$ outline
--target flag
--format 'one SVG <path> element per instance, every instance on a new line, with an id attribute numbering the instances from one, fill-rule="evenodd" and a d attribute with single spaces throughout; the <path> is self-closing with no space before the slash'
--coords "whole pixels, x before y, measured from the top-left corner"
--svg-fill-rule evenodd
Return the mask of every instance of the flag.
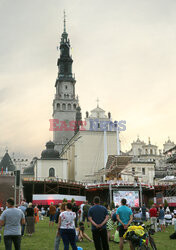
<path id="1" fill-rule="evenodd" d="M 1 175 L 3 175 L 3 166 L 1 169 Z"/>

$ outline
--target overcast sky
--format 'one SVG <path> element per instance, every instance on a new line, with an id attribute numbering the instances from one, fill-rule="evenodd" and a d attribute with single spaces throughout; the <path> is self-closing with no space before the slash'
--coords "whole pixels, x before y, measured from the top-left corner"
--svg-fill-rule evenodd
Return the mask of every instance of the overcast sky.
<path id="1" fill-rule="evenodd" d="M 0 0 L 0 140 L 0 155 L 4 152 L 5 147 L 9 148 L 10 153 L 14 152 L 32 156 L 40 156 L 40 152 L 45 148 L 45 142 L 52 138 L 52 134 L 49 130 L 49 121 L 52 117 L 52 103 L 55 92 L 55 81 L 57 74 L 57 68 L 56 63 L 59 53 L 55 48 L 59 45 L 61 34 L 63 30 L 63 10 L 66 9 L 67 21 L 67 31 L 72 44 L 73 68 L 76 78 L 76 93 L 78 94 L 83 115 L 95 107 L 97 96 L 100 100 L 100 107 L 111 113 L 114 120 L 127 120 L 127 131 L 121 133 L 122 149 L 128 149 L 132 140 L 136 139 L 138 135 L 147 142 L 150 135 L 152 143 L 156 143 L 161 148 L 169 135 L 176 143 L 175 114 L 176 68 L 176 0 L 56 0 Z"/>

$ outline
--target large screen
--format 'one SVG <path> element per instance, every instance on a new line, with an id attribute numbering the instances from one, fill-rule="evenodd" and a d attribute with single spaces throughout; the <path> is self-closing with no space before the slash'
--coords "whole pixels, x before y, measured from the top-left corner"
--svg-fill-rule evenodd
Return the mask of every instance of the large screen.
<path id="1" fill-rule="evenodd" d="M 119 205 L 120 207 L 121 203 L 121 199 L 125 198 L 127 201 L 127 205 L 130 207 L 139 207 L 139 191 L 113 191 L 113 200 L 115 204 L 115 205 Z"/>

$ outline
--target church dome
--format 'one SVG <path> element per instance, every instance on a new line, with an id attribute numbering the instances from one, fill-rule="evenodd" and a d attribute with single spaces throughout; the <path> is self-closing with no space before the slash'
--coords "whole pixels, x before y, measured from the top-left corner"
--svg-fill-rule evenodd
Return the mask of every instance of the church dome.
<path id="1" fill-rule="evenodd" d="M 46 150 L 43 150 L 41 154 L 41 159 L 58 159 L 60 156 L 58 151 L 54 149 L 55 144 L 51 141 L 50 141 L 46 143 Z"/>

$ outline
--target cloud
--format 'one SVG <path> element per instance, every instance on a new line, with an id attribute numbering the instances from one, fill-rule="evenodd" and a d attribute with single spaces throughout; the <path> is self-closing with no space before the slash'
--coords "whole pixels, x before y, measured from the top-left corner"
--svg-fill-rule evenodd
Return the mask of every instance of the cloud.
<path id="1" fill-rule="evenodd" d="M 59 54 L 56 48 L 59 44 L 60 38 L 63 28 L 63 10 L 66 9 L 67 19 L 67 29 L 73 50 L 73 71 L 76 75 L 76 92 L 79 96 L 84 118 L 86 112 L 95 107 L 97 96 L 100 100 L 100 106 L 106 110 L 111 112 L 114 119 L 118 120 L 125 119 L 127 123 L 127 130 L 123 135 L 124 141 L 128 142 L 123 148 L 129 147 L 130 142 L 138 133 L 146 139 L 149 135 L 161 146 L 169 134 L 172 140 L 176 140 L 174 122 L 175 90 L 176 92 L 175 59 L 176 55 L 175 40 L 176 19 L 175 12 L 176 2 L 172 0 L 167 1 L 161 0 L 132 0 L 113 0 L 109 1 L 103 0 L 91 1 L 76 0 L 72 1 L 68 0 L 53 1 L 39 0 L 35 1 L 19 0 L 14 2 L 7 0 L 0 3 L 0 38 L 1 42 L 0 51 L 0 105 L 1 128 L 0 132 L 1 144 L 7 146 L 12 150 L 36 155 L 40 155 L 46 141 L 52 137 L 49 127 L 49 120 L 52 115 L 52 102 L 55 92 L 54 86 L 57 75 L 57 69 L 56 62 Z"/>

